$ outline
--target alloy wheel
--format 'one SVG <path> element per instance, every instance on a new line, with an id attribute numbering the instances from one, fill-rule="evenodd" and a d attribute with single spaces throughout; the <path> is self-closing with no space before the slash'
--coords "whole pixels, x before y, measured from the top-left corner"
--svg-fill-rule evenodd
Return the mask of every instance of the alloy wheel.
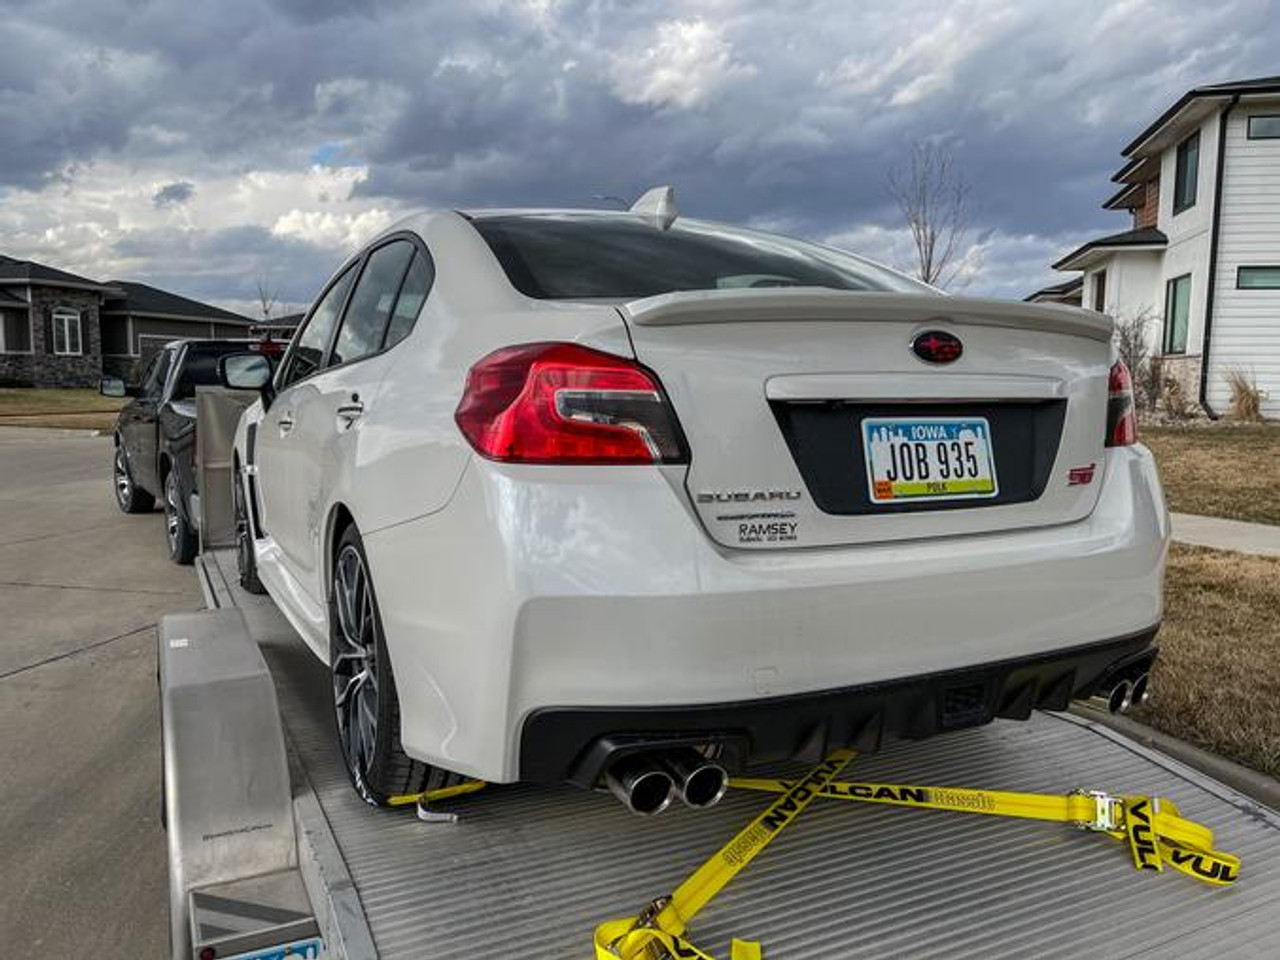
<path id="1" fill-rule="evenodd" d="M 377 732 L 378 698 L 379 694 L 376 657 L 378 625 L 364 559 L 355 547 L 346 545 L 335 563 L 333 587 L 337 618 L 331 667 L 334 687 L 334 701 L 340 743 L 350 770 L 361 779 L 366 775 L 373 761 Z"/>
<path id="2" fill-rule="evenodd" d="M 122 446 L 117 445 L 114 458 L 113 469 L 115 491 L 119 505 L 123 508 L 128 505 L 131 491 L 131 481 L 129 475 L 124 451 Z"/>
<path id="3" fill-rule="evenodd" d="M 254 558 L 252 539 L 250 531 L 247 507 L 242 486 L 243 480 L 242 475 L 238 472 L 234 475 L 233 496 L 236 547 L 238 555 L 239 571 L 248 571 Z"/>
<path id="4" fill-rule="evenodd" d="M 179 526 L 183 521 L 179 511 L 177 481 L 175 473 L 171 470 L 166 478 L 165 487 L 165 509 L 166 533 L 170 550 L 175 556 L 178 552 L 180 532 Z"/>

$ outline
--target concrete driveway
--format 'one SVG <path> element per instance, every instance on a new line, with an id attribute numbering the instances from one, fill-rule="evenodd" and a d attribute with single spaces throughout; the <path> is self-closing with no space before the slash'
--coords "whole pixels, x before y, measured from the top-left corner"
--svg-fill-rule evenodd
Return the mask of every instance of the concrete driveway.
<path id="1" fill-rule="evenodd" d="M 14 956 L 160 957 L 168 953 L 165 839 L 159 823 L 160 772 L 154 624 L 165 613 L 204 606 L 193 570 L 172 565 L 164 551 L 162 515 L 125 516 L 116 508 L 110 484 L 110 439 L 36 429 L 0 428 L 0 729 L 0 936 L 0 952 Z"/>

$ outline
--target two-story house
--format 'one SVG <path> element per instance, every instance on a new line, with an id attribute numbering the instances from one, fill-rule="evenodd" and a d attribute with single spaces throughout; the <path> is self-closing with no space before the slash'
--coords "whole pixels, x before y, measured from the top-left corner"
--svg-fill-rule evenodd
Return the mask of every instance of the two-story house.
<path id="1" fill-rule="evenodd" d="M 1056 270 L 1080 273 L 1082 305 L 1120 318 L 1148 317 L 1147 342 L 1164 359 L 1163 370 L 1179 378 L 1212 416 L 1227 410 L 1231 394 L 1226 375 L 1235 367 L 1252 377 L 1264 394 L 1263 414 L 1280 418 L 1280 76 L 1197 87 L 1187 92 L 1124 148 L 1125 165 L 1111 178 L 1120 187 L 1102 206 L 1130 212 L 1131 229 L 1085 243 L 1053 264 Z"/>
<path id="2" fill-rule="evenodd" d="M 126 375 L 134 364 L 170 340 L 183 337 L 244 337 L 252 321 L 239 315 L 140 283 L 121 281 L 101 282 L 38 263 L 0 255 L 0 385 L 78 387 L 96 385 L 103 373 Z"/>

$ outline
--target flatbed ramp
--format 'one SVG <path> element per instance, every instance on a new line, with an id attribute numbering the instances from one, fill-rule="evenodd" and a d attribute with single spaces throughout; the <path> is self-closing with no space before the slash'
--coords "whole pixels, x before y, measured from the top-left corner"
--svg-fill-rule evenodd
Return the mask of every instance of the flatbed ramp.
<path id="1" fill-rule="evenodd" d="M 1037 715 L 1029 723 L 1002 722 L 917 743 L 903 743 L 854 762 L 849 779 L 1060 793 L 1080 788 L 1164 796 L 1216 834 L 1218 848 L 1242 857 L 1242 879 L 1232 888 L 1212 888 L 1174 872 L 1137 873 L 1125 844 L 1060 825 L 819 800 L 695 919 L 691 937 L 705 950 L 726 957 L 731 936 L 762 941 L 767 960 L 845 957 L 1280 957 L 1280 815 L 1189 768 L 1094 723 L 1066 715 Z M 673 808 L 653 819 L 636 818 L 612 798 L 565 787 L 499 786 L 448 804 L 462 819 L 453 826 L 420 824 L 410 811 L 371 810 L 353 793 L 334 747 L 327 674 L 267 598 L 248 595 L 236 586 L 234 555 L 223 550 L 201 558 L 200 572 L 211 606 L 240 606 L 273 672 L 288 740 L 297 761 L 300 829 L 315 833 L 345 864 L 361 909 L 337 912 L 344 939 L 357 946 L 369 936 L 383 958 L 588 957 L 595 924 L 631 914 L 670 890 L 763 808 L 767 797 L 739 790 L 708 812 Z"/>

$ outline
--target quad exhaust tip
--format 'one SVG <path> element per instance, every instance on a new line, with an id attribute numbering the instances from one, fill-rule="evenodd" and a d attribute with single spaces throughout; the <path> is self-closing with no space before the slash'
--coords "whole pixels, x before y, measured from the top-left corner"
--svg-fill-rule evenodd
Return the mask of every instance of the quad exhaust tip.
<path id="1" fill-rule="evenodd" d="M 1126 713 L 1133 708 L 1141 706 L 1148 702 L 1150 694 L 1149 689 L 1150 678 L 1148 672 L 1144 672 L 1132 679 L 1120 679 L 1100 688 L 1088 701 L 1092 704 L 1104 709 L 1113 714 Z"/>
<path id="2" fill-rule="evenodd" d="M 690 747 L 664 755 L 661 762 L 664 768 L 672 778 L 676 791 L 685 805 L 696 810 L 712 807 L 722 799 L 728 787 L 728 775 L 726 770 L 717 763 L 709 760 Z"/>
<path id="3" fill-rule="evenodd" d="M 1132 687 L 1130 699 L 1132 707 L 1142 706 L 1148 702 L 1150 696 L 1149 689 L 1149 674 L 1144 672 L 1135 680 Z"/>
<path id="4" fill-rule="evenodd" d="M 671 802 L 674 791 L 674 780 L 652 757 L 645 755 L 634 755 L 620 759 L 605 771 L 605 781 L 610 791 L 630 810 L 637 815 L 648 816 L 656 815 L 666 809 Z"/>
<path id="5" fill-rule="evenodd" d="M 665 810 L 677 795 L 688 808 L 707 809 L 721 800 L 728 788 L 728 774 L 724 768 L 689 747 L 663 753 L 639 754 L 623 757 L 605 770 L 605 782 L 610 791 L 632 812 L 644 816 L 652 816 Z"/>
<path id="6" fill-rule="evenodd" d="M 1127 712 L 1132 702 L 1132 685 L 1126 680 L 1121 680 L 1114 685 L 1107 695 L 1107 706 L 1111 713 L 1116 714 Z"/>

